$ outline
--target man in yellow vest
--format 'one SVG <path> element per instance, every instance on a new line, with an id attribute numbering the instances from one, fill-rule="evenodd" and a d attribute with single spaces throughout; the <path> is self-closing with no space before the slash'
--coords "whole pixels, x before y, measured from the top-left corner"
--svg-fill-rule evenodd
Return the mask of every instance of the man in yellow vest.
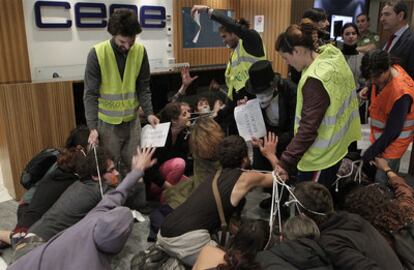
<path id="1" fill-rule="evenodd" d="M 127 172 L 131 167 L 131 162 L 133 154 L 140 142 L 141 127 L 138 115 L 138 109 L 140 105 L 147 116 L 147 121 L 154 126 L 160 121 L 153 114 L 151 99 L 151 92 L 149 87 L 150 79 L 150 73 L 148 57 L 144 46 L 135 42 L 136 35 L 142 32 L 136 13 L 128 9 L 117 9 L 110 17 L 108 23 L 108 32 L 112 35 L 112 39 L 100 43 L 94 46 L 89 53 L 86 66 L 84 82 L 84 99 L 85 113 L 87 124 L 90 129 L 89 143 L 96 145 L 101 140 L 105 146 L 114 155 L 114 160 L 119 167 L 121 173 Z"/>

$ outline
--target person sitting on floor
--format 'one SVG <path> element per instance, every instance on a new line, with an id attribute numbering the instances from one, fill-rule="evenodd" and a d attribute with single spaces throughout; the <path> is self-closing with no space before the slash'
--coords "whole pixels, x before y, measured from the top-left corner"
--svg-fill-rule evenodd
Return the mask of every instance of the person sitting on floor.
<path id="1" fill-rule="evenodd" d="M 269 227 L 265 221 L 257 220 L 248 220 L 244 221 L 232 240 L 229 246 L 226 250 L 210 245 L 206 245 L 201 251 L 192 270 L 215 269 L 225 270 L 236 269 L 246 269 L 257 270 L 261 269 L 259 263 L 255 259 L 256 254 L 265 247 L 268 239 L 268 235 Z"/>
<path id="2" fill-rule="evenodd" d="M 151 166 L 156 162 L 152 157 L 154 149 L 145 149 L 141 152 L 138 147 L 138 153 L 132 158 L 132 170 L 116 188 L 106 194 L 96 207 L 91 210 L 88 215 L 73 226 L 64 231 L 19 259 L 9 266 L 8 270 L 53 270 L 57 269 L 64 270 L 77 270 L 81 269 L 96 270 L 112 269 L 110 264 L 112 256 L 120 252 L 123 248 L 132 230 L 133 224 L 133 218 L 130 210 L 126 207 L 122 206 L 140 180 L 143 175 L 145 170 Z"/>
<path id="3" fill-rule="evenodd" d="M 358 215 L 345 212 L 335 212 L 331 195 L 328 189 L 324 186 L 315 182 L 303 182 L 296 185 L 294 192 L 295 197 L 300 203 L 298 206 L 301 212 L 315 221 L 319 228 L 321 233 L 319 243 L 328 255 L 332 262 L 335 269 L 399 269 L 403 269 L 402 265 L 397 256 L 378 231 L 367 221 Z"/>
<path id="4" fill-rule="evenodd" d="M 159 200 L 163 190 L 173 186 L 185 178 L 184 174 L 188 160 L 188 155 L 189 151 L 188 146 L 188 141 L 189 135 L 188 130 L 190 115 L 185 107 L 180 102 L 174 102 L 167 104 L 161 112 L 161 123 L 171 122 L 169 133 L 164 147 L 160 147 L 156 149 L 154 156 L 158 161 L 156 165 L 147 170 L 144 180 L 149 188 L 148 198 L 151 200 Z"/>
<path id="5" fill-rule="evenodd" d="M 90 151 L 84 159 L 78 161 L 76 170 L 81 180 L 73 183 L 59 198 L 56 202 L 38 221 L 29 228 L 28 233 L 16 246 L 12 261 L 16 260 L 37 246 L 38 246 L 79 221 L 93 208 L 94 208 L 101 199 L 100 187 L 99 183 L 97 167 L 95 158 L 97 158 L 99 166 L 99 171 L 102 177 L 102 192 L 107 192 L 112 186 L 116 186 L 119 182 L 119 173 L 115 168 L 114 163 L 106 150 L 100 147 L 96 151 L 97 155 L 95 156 L 94 151 Z"/>
<path id="6" fill-rule="evenodd" d="M 242 168 L 246 168 L 250 163 L 247 153 L 247 146 L 243 138 L 239 136 L 228 136 L 219 143 L 218 150 L 218 157 L 222 168 L 215 173 L 207 177 L 204 181 L 190 196 L 187 200 L 173 211 L 165 220 L 161 227 L 157 237 L 157 246 L 171 256 L 177 258 L 187 265 L 193 265 L 201 249 L 207 244 L 216 245 L 215 241 L 212 240 L 210 234 L 216 232 L 220 227 L 220 220 L 212 185 L 215 183 L 223 206 L 223 218 L 227 222 L 233 213 L 237 211 L 247 193 L 255 187 L 269 187 L 273 183 L 271 174 L 264 174 L 252 171 L 243 171 Z M 267 157 L 274 167 L 277 163 L 277 159 L 275 155 L 276 137 L 273 133 L 269 133 L 261 147 L 262 154 Z M 213 182 L 214 177 L 217 182 Z"/>
<path id="7" fill-rule="evenodd" d="M 209 175 L 215 172 L 219 167 L 217 151 L 217 147 L 224 137 L 224 133 L 218 124 L 212 119 L 208 117 L 204 117 L 196 120 L 195 124 L 191 129 L 191 133 L 189 141 L 190 150 L 194 163 L 193 175 L 189 177 L 186 181 L 181 181 L 176 185 L 164 191 L 163 196 L 165 203 L 151 213 L 150 218 L 151 223 L 150 232 L 148 239 L 150 241 L 155 241 L 159 228 L 167 215 L 169 214 L 186 200 L 206 178 Z"/>
<path id="8" fill-rule="evenodd" d="M 388 241 L 393 248 L 394 246 L 394 239 L 389 232 L 397 232 L 406 225 L 414 223 L 414 189 L 406 183 L 404 179 L 400 177 L 394 172 L 390 168 L 386 159 L 380 158 L 376 158 L 375 164 L 379 169 L 387 172 L 388 180 L 394 191 L 395 197 L 390 194 L 387 190 L 376 184 L 360 187 L 353 191 L 346 197 L 345 206 L 345 210 L 359 215 L 371 223 L 384 237 Z"/>
<path id="9" fill-rule="evenodd" d="M 73 183 L 79 179 L 76 169 L 76 162 L 84 158 L 86 149 L 88 144 L 89 128 L 81 126 L 72 130 L 66 141 L 65 147 L 59 155 L 57 161 L 39 181 L 26 193 L 31 193 L 33 189 L 33 194 L 30 200 L 26 200 L 18 206 L 17 217 L 17 223 L 13 231 L 0 231 L 0 241 L 7 244 L 6 246 L 11 244 L 15 245 L 26 235 L 27 231 L 58 199 L 63 192 Z"/>
<path id="10" fill-rule="evenodd" d="M 277 269 L 302 270 L 308 269 L 321 270 L 333 270 L 333 267 L 327 255 L 317 241 L 319 240 L 320 234 L 319 229 L 314 221 L 304 215 L 300 215 L 289 218 L 285 223 L 282 230 L 283 240 L 279 243 L 275 243 L 270 249 L 258 253 L 256 259 L 260 264 L 263 270 Z"/>

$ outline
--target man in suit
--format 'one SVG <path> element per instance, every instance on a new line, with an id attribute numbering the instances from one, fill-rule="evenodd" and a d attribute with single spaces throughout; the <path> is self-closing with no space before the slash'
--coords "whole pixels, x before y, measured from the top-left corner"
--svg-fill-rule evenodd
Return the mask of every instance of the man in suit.
<path id="1" fill-rule="evenodd" d="M 408 12 L 408 7 L 403 1 L 391 1 L 386 3 L 381 12 L 380 20 L 383 26 L 384 30 L 388 31 L 392 34 L 382 49 L 386 51 L 396 58 L 398 62 L 413 79 L 414 77 L 414 34 L 409 27 L 407 22 Z"/>

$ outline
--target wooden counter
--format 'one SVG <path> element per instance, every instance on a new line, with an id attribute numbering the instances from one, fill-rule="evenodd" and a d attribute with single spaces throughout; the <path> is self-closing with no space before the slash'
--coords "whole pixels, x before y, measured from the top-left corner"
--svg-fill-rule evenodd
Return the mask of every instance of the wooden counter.
<path id="1" fill-rule="evenodd" d="M 19 183 L 21 173 L 24 167 L 31 158 L 42 149 L 49 147 L 59 147 L 63 146 L 69 131 L 75 127 L 75 117 L 73 96 L 72 89 L 72 82 L 51 82 L 47 83 L 38 83 L 8 84 L 0 85 L 0 165 L 2 169 L 4 184 L 12 197 L 19 200 L 25 190 Z"/>

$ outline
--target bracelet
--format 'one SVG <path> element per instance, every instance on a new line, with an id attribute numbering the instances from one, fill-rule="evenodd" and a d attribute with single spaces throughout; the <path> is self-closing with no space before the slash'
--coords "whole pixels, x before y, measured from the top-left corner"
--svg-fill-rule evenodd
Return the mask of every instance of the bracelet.
<path id="1" fill-rule="evenodd" d="M 393 172 L 393 170 L 391 169 L 389 169 L 385 171 L 385 173 L 388 177 L 388 173 L 390 172 Z"/>

